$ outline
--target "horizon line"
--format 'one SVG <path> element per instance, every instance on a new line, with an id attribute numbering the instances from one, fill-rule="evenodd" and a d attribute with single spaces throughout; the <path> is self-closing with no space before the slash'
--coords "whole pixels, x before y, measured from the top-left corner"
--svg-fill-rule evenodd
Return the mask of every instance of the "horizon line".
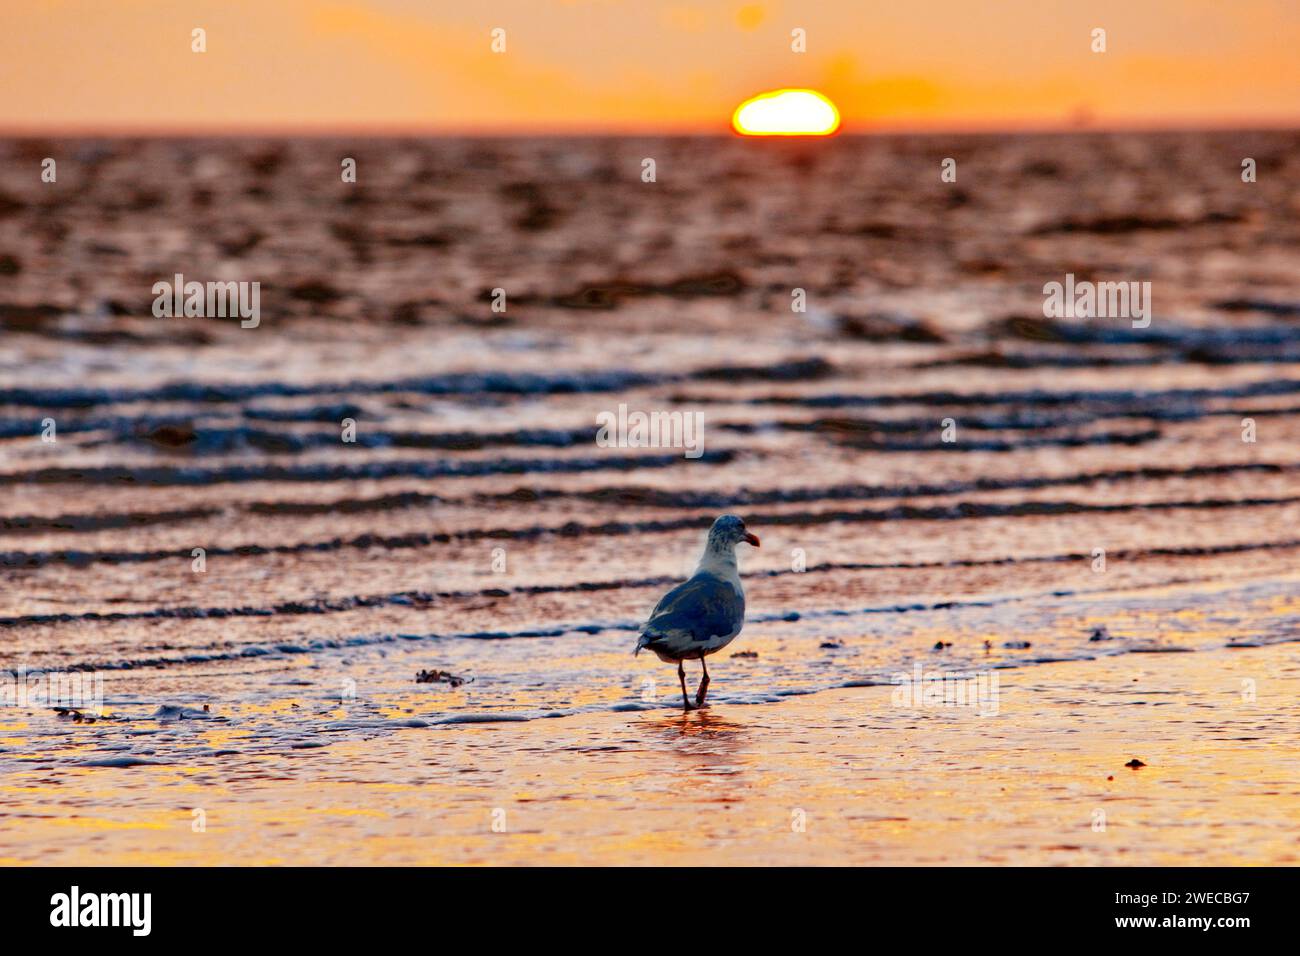
<path id="1" fill-rule="evenodd" d="M 331 138 L 336 137 L 486 139 L 523 138 L 741 138 L 728 125 L 679 127 L 603 126 L 434 127 L 409 124 L 205 124 L 201 125 L 129 123 L 106 124 L 85 123 L 6 125 L 0 120 L 0 139 L 56 138 Z M 1300 130 L 1300 116 L 1250 119 L 1228 118 L 1188 120 L 1156 119 L 1026 122 L 1004 121 L 953 123 L 882 124 L 873 126 L 855 126 L 846 122 L 835 136 L 1060 134 L 1265 131 L 1276 132 Z"/>

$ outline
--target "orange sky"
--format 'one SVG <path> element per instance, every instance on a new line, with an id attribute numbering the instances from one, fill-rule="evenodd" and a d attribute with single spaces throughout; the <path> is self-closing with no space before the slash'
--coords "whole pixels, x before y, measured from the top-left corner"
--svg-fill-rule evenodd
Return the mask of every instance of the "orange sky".
<path id="1" fill-rule="evenodd" d="M 734 106 L 753 93 L 774 87 L 803 86 L 824 90 L 840 106 L 846 129 L 1061 127 L 1086 116 L 1096 125 L 1292 125 L 1300 121 L 1300 8 L 1296 0 L 794 0 L 454 0 L 5 0 L 0 19 L 0 127 L 9 130 L 401 130 L 509 132 L 726 131 Z M 791 52 L 790 31 L 797 26 L 807 33 L 807 53 Z M 207 53 L 190 52 L 192 28 L 207 29 Z M 1107 29 L 1107 53 L 1089 49 L 1094 26 Z M 492 53 L 490 30 L 506 29 L 506 53 Z"/>

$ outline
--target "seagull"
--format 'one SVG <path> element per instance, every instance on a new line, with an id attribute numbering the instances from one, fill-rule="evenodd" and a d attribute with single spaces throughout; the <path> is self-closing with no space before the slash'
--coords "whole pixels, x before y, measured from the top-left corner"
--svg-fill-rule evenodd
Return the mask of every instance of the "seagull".
<path id="1" fill-rule="evenodd" d="M 685 684 L 684 659 L 700 659 L 703 671 L 693 706 L 703 708 L 710 680 L 704 658 L 728 645 L 740 632 L 744 624 L 745 598 L 738 571 L 735 546 L 743 541 L 759 548 L 760 538 L 747 531 L 742 518 L 728 514 L 717 518 L 710 529 L 703 554 L 693 575 L 685 582 L 666 593 L 657 604 L 639 634 L 634 656 L 643 648 L 653 651 L 663 662 L 677 662 L 685 710 L 693 709 Z"/>

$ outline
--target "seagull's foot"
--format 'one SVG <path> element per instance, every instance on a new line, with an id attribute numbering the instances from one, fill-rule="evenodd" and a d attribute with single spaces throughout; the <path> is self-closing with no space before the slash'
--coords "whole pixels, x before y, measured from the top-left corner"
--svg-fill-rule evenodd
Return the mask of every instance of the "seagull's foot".
<path id="1" fill-rule="evenodd" d="M 710 681 L 707 677 L 704 677 L 699 686 L 695 698 L 695 704 L 697 708 L 701 708 L 705 706 L 705 702 Z"/>

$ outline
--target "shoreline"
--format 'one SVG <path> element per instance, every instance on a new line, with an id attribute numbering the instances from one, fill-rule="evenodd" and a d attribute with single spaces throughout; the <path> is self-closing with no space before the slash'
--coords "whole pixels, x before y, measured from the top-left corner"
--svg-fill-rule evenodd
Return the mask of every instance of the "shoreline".
<path id="1" fill-rule="evenodd" d="M 982 717 L 972 708 L 915 709 L 895 706 L 890 686 L 829 690 L 762 706 L 723 705 L 687 715 L 658 711 L 591 713 L 564 720 L 429 728 L 298 751 L 287 769 L 255 756 L 231 764 L 218 758 L 198 766 L 36 767 L 11 775 L 0 831 L 0 862 L 70 865 L 147 864 L 500 864 L 1293 865 L 1300 860 L 1293 836 L 1300 824 L 1300 758 L 1279 755 L 1273 741 L 1295 739 L 1300 717 L 1279 708 L 1300 692 L 1300 669 L 1288 644 L 1077 661 L 1000 672 L 1000 713 Z"/>

